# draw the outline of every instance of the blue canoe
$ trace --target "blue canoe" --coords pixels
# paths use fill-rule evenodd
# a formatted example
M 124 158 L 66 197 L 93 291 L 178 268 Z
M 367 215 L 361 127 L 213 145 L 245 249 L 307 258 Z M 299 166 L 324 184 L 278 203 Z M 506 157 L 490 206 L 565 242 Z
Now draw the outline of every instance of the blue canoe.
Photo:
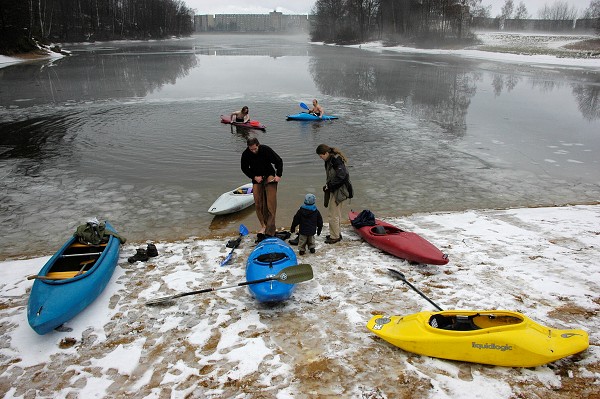
M 111 235 L 107 243 L 96 246 L 80 244 L 74 236 L 69 239 L 60 250 L 55 253 L 42 268 L 35 280 L 30 293 L 27 312 L 28 321 L 33 330 L 42 335 L 47 333 L 67 322 L 81 312 L 99 296 L 107 285 L 115 269 L 119 258 L 120 240 Z M 115 231 L 109 223 L 105 222 L 106 230 Z
M 287 115 L 287 120 L 311 121 L 330 120 L 338 119 L 338 117 L 337 116 L 325 115 L 321 118 L 312 114 L 306 112 L 302 112 L 300 113 L 291 115 Z
M 257 280 L 277 275 L 283 269 L 290 266 L 297 265 L 297 259 L 294 251 L 288 244 L 276 237 L 273 237 L 265 239 L 259 243 L 250 255 L 247 261 L 246 272 L 246 280 L 249 281 Z M 274 280 L 256 284 L 252 284 L 248 286 L 251 293 L 259 302 L 278 302 L 287 300 L 291 296 L 296 284 L 287 284 Z

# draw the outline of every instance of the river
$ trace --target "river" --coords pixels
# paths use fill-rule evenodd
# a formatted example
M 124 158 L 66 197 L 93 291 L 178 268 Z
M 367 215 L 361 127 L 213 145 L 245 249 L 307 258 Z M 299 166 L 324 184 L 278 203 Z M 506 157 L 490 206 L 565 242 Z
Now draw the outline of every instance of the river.
M 381 52 L 312 44 L 303 36 L 201 34 L 185 39 L 144 42 L 112 42 L 63 45 L 73 55 L 56 60 L 33 61 L 0 68 L 0 222 L 4 229 L 0 239 L 0 260 L 53 253 L 77 227 L 91 217 L 108 220 L 131 242 L 162 241 L 235 234 L 241 222 L 254 232 L 259 226 L 252 207 L 232 215 L 214 217 L 206 212 L 218 195 L 247 181 L 238 164 L 247 137 L 254 136 L 277 151 L 284 161 L 284 175 L 279 187 L 277 226 L 287 229 L 306 192 L 314 192 L 322 210 L 323 163 L 314 152 L 320 142 L 340 148 L 348 157 L 355 196 L 347 208 L 372 210 L 378 217 L 472 209 L 523 207 L 597 202 L 600 197 L 600 73 L 598 69 L 503 63 L 451 55 Z M 310 103 L 316 97 L 328 113 L 341 117 L 336 121 L 311 123 L 286 120 L 286 115 L 300 112 L 299 102 Z M 267 131 L 237 129 L 220 123 L 219 116 L 241 108 L 249 105 L 251 116 L 267 126 Z

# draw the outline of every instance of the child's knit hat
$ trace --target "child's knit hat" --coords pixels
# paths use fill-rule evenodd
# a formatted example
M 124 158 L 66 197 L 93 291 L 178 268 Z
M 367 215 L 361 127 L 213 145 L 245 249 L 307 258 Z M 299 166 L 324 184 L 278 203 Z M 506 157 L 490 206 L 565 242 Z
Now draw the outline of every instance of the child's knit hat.
M 308 193 L 310 194 L 306 194 L 304 202 L 305 205 L 314 205 L 316 200 L 316 198 L 314 194 Z

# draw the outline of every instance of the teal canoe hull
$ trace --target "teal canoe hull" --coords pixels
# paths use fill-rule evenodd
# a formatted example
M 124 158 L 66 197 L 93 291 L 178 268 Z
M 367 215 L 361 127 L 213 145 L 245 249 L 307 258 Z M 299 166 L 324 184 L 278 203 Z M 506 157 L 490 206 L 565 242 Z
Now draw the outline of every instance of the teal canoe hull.
M 120 240 L 111 235 L 108 242 L 103 250 L 95 249 L 102 252 L 89 269 L 77 276 L 60 280 L 53 280 L 35 279 L 29 297 L 27 312 L 28 321 L 33 330 L 41 335 L 46 334 L 70 320 L 81 312 L 95 300 L 103 291 L 111 279 L 119 258 Z M 77 241 L 73 235 L 48 261 L 39 272 L 37 276 L 47 276 L 49 272 L 55 271 L 59 262 L 67 258 L 63 257 L 66 251 L 73 251 L 72 245 Z M 109 223 L 105 221 L 107 230 L 116 231 Z M 80 259 L 91 258 L 91 256 L 83 256 L 80 258 L 74 257 L 78 263 Z

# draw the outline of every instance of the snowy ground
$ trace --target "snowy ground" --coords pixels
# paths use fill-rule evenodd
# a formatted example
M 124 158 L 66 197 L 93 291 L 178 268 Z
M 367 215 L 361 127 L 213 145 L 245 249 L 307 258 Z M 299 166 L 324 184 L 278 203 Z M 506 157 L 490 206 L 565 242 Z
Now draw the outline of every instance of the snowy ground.
M 596 397 L 600 383 L 600 267 L 600 205 L 566 207 L 476 211 L 419 215 L 387 220 L 409 231 L 417 232 L 449 254 L 450 262 L 445 266 L 414 265 L 384 254 L 360 240 L 348 224 L 343 229 L 344 241 L 328 247 L 319 236 L 317 253 L 299 258 L 314 267 L 315 279 L 299 284 L 290 302 L 270 308 L 254 301 L 245 287 L 181 298 L 167 307 L 145 307 L 148 299 L 204 288 L 235 284 L 244 280 L 245 261 L 253 248 L 254 235 L 247 235 L 228 266 L 218 266 L 229 250 L 224 245 L 229 238 L 156 243 L 160 254 L 149 262 L 129 264 L 127 259 L 141 243 L 124 245 L 114 278 L 99 299 L 65 326 L 73 330 L 38 336 L 26 322 L 26 306 L 31 283 L 25 276 L 37 273 L 48 257 L 0 263 L 2 340 L 0 351 L 0 395 L 6 398 L 24 397 L 233 398 L 539 398 Z M 402 271 L 408 279 L 443 308 L 516 310 L 551 328 L 584 328 L 590 335 L 590 346 L 585 352 L 545 366 L 528 369 L 496 367 L 441 360 L 415 355 L 392 346 L 371 334 L 364 326 L 372 314 L 409 314 L 433 307 L 385 271 L 390 267 Z

